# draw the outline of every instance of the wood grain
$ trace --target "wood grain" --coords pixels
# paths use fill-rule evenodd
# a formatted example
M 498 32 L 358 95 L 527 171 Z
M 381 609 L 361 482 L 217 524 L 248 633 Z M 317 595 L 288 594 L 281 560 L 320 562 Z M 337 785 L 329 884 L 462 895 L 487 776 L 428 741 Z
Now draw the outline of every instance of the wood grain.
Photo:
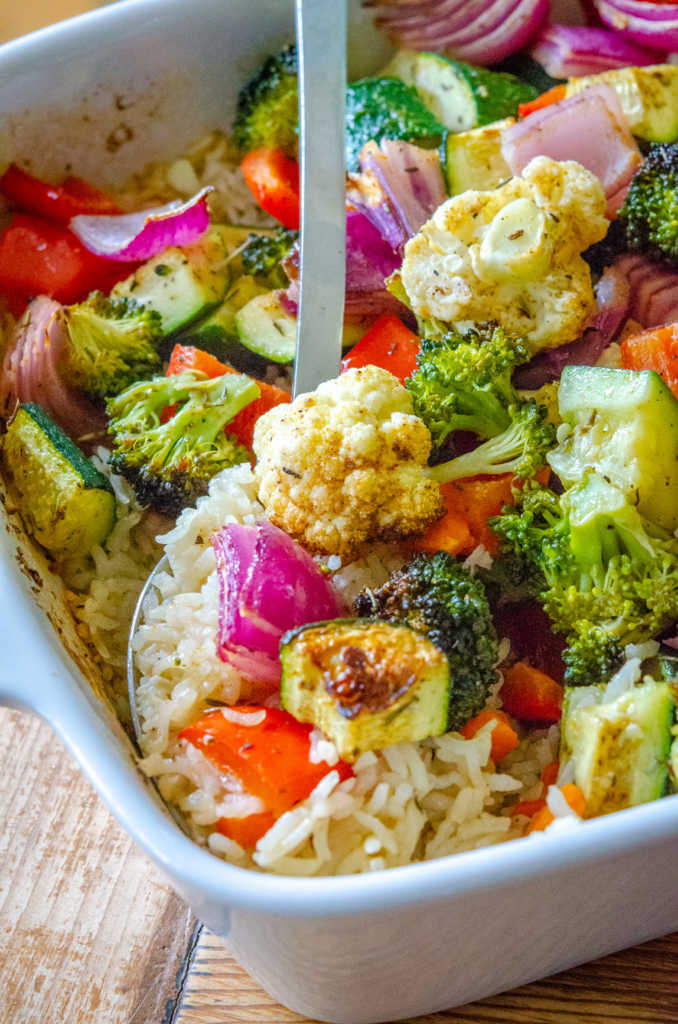
M 206 930 L 196 930 L 194 918 L 112 818 L 49 728 L 34 717 L 0 709 L 0 760 L 4 776 L 0 796 L 0 1024 L 312 1024 L 308 1020 L 278 1005 L 239 967 L 220 940 Z M 626 1024 L 678 1024 L 678 938 L 677 934 L 472 1005 L 419 1019 L 416 1024 Z
M 542 981 L 460 1008 L 419 1018 L 402 1024 L 584 1024 L 678 1024 L 678 938 L 676 934 L 571 970 Z M 172 1024 L 317 1024 L 280 1006 L 237 965 L 221 941 L 205 929 L 200 936 Z
M 160 1024 L 177 996 L 177 976 L 196 923 L 191 914 L 108 812 L 50 729 L 36 718 L 0 708 L 0 764 L 4 767 L 0 798 L 0 1023 L 12 1024 Z

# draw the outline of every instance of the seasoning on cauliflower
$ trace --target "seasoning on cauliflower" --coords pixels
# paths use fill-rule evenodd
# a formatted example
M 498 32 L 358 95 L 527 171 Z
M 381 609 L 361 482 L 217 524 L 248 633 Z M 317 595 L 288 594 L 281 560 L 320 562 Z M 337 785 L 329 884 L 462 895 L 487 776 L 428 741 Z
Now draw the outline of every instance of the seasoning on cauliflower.
M 593 174 L 574 161 L 558 162 L 542 156 L 532 159 L 521 175 L 490 191 L 469 190 L 446 201 L 406 246 L 400 279 L 416 316 L 438 320 L 462 330 L 470 323 L 496 319 L 506 332 L 525 338 L 532 351 L 558 346 L 579 337 L 596 305 L 589 270 L 580 253 L 605 236 L 608 228 L 603 187 Z
M 299 396 L 292 404 L 276 407 L 260 417 L 255 426 L 253 447 L 258 460 L 255 469 L 260 499 L 272 521 L 311 550 L 350 559 L 365 540 L 393 539 L 422 531 L 445 512 L 438 484 L 427 475 L 426 467 L 431 448 L 430 432 L 413 411 L 412 397 L 393 375 L 378 367 L 366 365 L 320 385 L 315 392 Z

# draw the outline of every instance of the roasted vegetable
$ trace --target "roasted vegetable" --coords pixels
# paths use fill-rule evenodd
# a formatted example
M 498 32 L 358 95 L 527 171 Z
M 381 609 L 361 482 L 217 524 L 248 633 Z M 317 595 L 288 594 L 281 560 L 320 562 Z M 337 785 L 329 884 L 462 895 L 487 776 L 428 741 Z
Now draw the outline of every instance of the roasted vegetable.
M 377 144 L 383 139 L 408 141 L 424 148 L 434 148 L 441 144 L 444 127 L 422 102 L 414 89 L 397 78 L 381 78 L 366 78 L 350 84 L 346 91 L 346 166 L 348 171 L 359 171 L 358 155 L 364 144 L 373 139 Z
M 666 143 L 653 146 L 633 179 L 619 216 L 625 224 L 628 248 L 639 250 L 652 258 L 666 261 L 678 266 L 678 143 Z
M 239 93 L 233 130 L 234 139 L 242 150 L 250 150 L 264 146 L 283 149 L 290 155 L 296 155 L 298 136 L 297 48 L 292 44 L 277 54 L 268 57 L 263 65 Z
M 506 511 L 491 524 L 504 546 L 524 568 L 524 579 L 529 579 L 556 630 L 564 634 L 569 644 L 563 656 L 566 666 L 566 682 L 572 685 L 592 685 L 608 679 L 621 662 L 625 644 L 648 641 L 675 619 L 678 602 L 678 541 L 652 526 L 620 490 L 599 476 L 591 475 L 560 497 L 547 488 L 534 486 L 524 492 L 520 506 Z
M 404 625 L 361 619 L 342 619 L 302 627 L 285 635 L 281 642 L 281 705 L 300 721 L 314 723 L 335 745 L 342 758 L 353 762 L 363 751 L 384 748 L 400 742 L 415 741 L 446 731 L 450 683 L 450 673 L 446 658 L 430 640 Z
M 150 375 L 161 366 L 161 361 L 156 348 L 162 334 L 161 317 L 156 311 L 143 307 L 126 298 L 110 299 L 101 292 L 92 292 L 84 302 L 64 308 L 62 313 L 70 341 L 64 375 L 73 386 L 91 394 L 106 396 L 117 394 L 133 382 Z
M 435 445 L 440 446 L 452 431 L 459 430 L 471 431 L 483 438 L 496 437 L 511 425 L 509 407 L 520 399 L 511 383 L 511 375 L 517 366 L 529 360 L 530 353 L 522 338 L 512 337 L 493 321 L 478 326 L 464 334 L 451 330 L 438 337 L 423 337 L 415 371 L 405 384 L 413 399 L 415 411 L 423 420 L 430 431 Z
M 47 550 L 58 556 L 84 554 L 105 540 L 115 523 L 116 513 L 115 497 L 109 481 L 83 454 L 42 408 L 28 402 L 20 407 L 8 427 L 2 446 L 2 464 L 13 484 L 19 510 L 31 533 Z
M 200 375 L 188 371 L 179 375 L 156 377 L 132 386 L 107 402 L 109 430 L 114 442 L 110 465 L 132 483 L 141 504 L 154 506 L 166 514 L 175 516 L 207 491 L 208 481 L 223 468 L 249 460 L 249 452 L 226 434 L 223 429 L 246 405 L 259 397 L 259 388 L 251 378 L 237 374 L 228 374 L 209 380 L 199 379 Z M 166 409 L 174 406 L 174 414 L 167 418 Z
M 266 285 L 269 289 L 286 288 L 290 282 L 281 266 L 281 262 L 288 254 L 298 237 L 298 232 L 294 230 L 278 227 L 271 236 L 258 235 L 253 237 L 247 244 L 243 250 L 241 256 L 245 273 L 254 277 L 260 283 Z
M 572 765 L 575 781 L 586 797 L 586 814 L 590 817 L 633 806 L 659 798 L 663 795 L 667 782 L 675 709 L 675 699 L 668 683 L 654 680 L 646 674 L 643 682 L 617 695 L 608 695 L 606 684 L 582 688 L 567 688 L 563 711 L 560 763 Z
M 524 479 L 530 478 L 544 465 L 546 453 L 555 441 L 555 428 L 547 421 L 547 411 L 532 400 L 523 400 L 511 384 L 511 376 L 515 367 L 530 357 L 522 339 L 511 338 L 496 323 L 487 323 L 463 335 L 452 330 L 437 340 L 423 339 L 416 370 L 406 383 L 414 399 L 415 410 L 429 428 L 436 444 L 440 446 L 452 431 L 458 430 L 471 431 L 488 440 L 470 452 L 435 466 L 430 475 L 440 483 L 475 475 L 512 473 Z
M 548 462 L 566 486 L 580 482 L 589 471 L 599 473 L 622 491 L 644 516 L 671 532 L 678 528 L 678 401 L 657 373 L 600 367 L 568 366 L 563 372 L 558 393 L 559 416 L 570 429 L 548 456 Z
M 490 687 L 496 677 L 495 669 L 498 653 L 497 640 L 482 582 L 467 572 L 448 553 L 440 552 L 432 556 L 420 554 L 395 573 L 379 589 L 362 591 L 355 604 L 357 614 L 406 625 L 427 637 L 447 658 L 450 670 L 450 686 L 447 729 L 459 729 L 483 707 Z

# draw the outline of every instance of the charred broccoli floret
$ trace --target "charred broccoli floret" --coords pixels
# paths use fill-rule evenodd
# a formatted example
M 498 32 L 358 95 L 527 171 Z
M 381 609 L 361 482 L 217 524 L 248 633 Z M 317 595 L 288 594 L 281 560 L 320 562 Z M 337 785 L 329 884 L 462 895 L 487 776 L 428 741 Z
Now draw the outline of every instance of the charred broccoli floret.
M 628 247 L 643 252 L 652 258 L 666 261 L 678 266 L 678 143 L 666 143 L 653 146 L 633 179 L 619 217 L 625 223 Z
M 281 266 L 281 262 L 289 252 L 298 237 L 298 232 L 281 226 L 276 229 L 271 236 L 260 235 L 252 237 L 241 253 L 244 272 L 256 278 L 262 279 L 266 286 L 273 289 L 286 288 L 289 284 L 288 278 Z
M 228 467 L 248 460 L 249 452 L 225 433 L 224 428 L 241 409 L 259 396 L 259 389 L 253 380 L 243 375 L 228 374 L 209 380 L 200 379 L 197 373 L 187 372 L 173 376 L 159 376 L 136 384 L 108 401 L 109 431 L 114 441 L 110 462 L 113 469 L 131 481 L 141 505 L 152 505 L 165 514 L 175 516 L 207 491 L 208 482 L 215 474 Z M 170 407 L 175 411 L 167 417 Z
M 516 366 L 529 360 L 529 353 L 522 339 L 511 338 L 495 323 L 487 323 L 463 335 L 451 331 L 438 340 L 423 339 L 416 370 L 405 384 L 413 397 L 415 410 L 429 428 L 434 442 L 439 447 L 454 430 L 472 431 L 487 441 L 472 451 L 436 466 L 430 472 L 441 483 L 472 475 L 512 473 L 527 480 L 544 464 L 546 452 L 555 442 L 555 429 L 547 420 L 547 410 L 532 400 L 523 400 L 511 383 L 511 375 Z
M 557 630 L 565 635 L 569 644 L 564 656 L 568 685 L 590 685 L 606 680 L 621 663 L 625 644 L 648 641 L 675 619 L 678 602 L 678 541 L 646 521 L 623 493 L 600 476 L 592 475 L 560 496 L 545 488 L 536 486 L 524 493 L 520 507 L 509 509 L 490 522 L 505 548 L 541 578 L 539 598 Z
M 444 551 L 431 556 L 421 553 L 391 576 L 382 587 L 375 590 L 366 589 L 358 597 L 355 604 L 357 614 L 407 626 L 425 635 L 447 656 L 450 667 L 451 686 L 448 720 L 448 730 L 459 729 L 484 706 L 490 687 L 496 678 L 495 668 L 498 656 L 498 644 L 483 584 L 462 568 L 461 564 Z
M 64 372 L 73 386 L 88 393 L 101 396 L 115 395 L 132 383 L 156 371 L 162 363 L 156 348 L 162 333 L 161 317 L 156 311 L 145 308 L 125 298 L 113 300 L 98 291 L 90 294 L 84 302 L 64 308 L 62 312 L 70 343 Z
M 233 130 L 234 139 L 241 149 L 248 150 L 264 146 L 284 149 L 290 155 L 296 155 L 298 140 L 298 99 L 296 46 L 292 45 L 277 54 L 269 56 L 257 73 L 239 93 Z

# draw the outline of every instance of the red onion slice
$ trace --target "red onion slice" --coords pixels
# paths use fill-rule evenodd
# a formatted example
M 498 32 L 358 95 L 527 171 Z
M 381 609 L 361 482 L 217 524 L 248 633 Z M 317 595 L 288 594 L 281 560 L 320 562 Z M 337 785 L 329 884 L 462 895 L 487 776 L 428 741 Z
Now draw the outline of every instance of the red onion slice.
M 4 358 L 0 383 L 0 413 L 6 417 L 11 414 L 17 402 L 33 402 L 41 406 L 73 440 L 105 433 L 105 415 L 84 396 L 67 385 L 60 376 L 59 366 L 64 360 L 69 344 L 68 335 L 61 315 L 62 307 L 55 301 L 45 296 L 39 296 L 30 303 L 23 317 L 15 329 Z
M 169 246 L 183 246 L 196 241 L 209 227 L 209 212 L 207 206 L 207 196 L 213 188 L 205 187 L 187 201 L 174 200 L 163 206 L 123 215 L 78 215 L 70 221 L 70 228 L 91 252 L 114 261 L 134 261 L 147 259 Z
M 603 23 L 626 38 L 663 54 L 678 50 L 678 3 L 654 3 L 647 0 L 593 0 L 594 5 Z
M 628 254 L 619 258 L 615 265 L 620 271 L 628 276 L 631 288 L 629 316 L 647 329 L 678 321 L 678 271 L 660 263 L 652 261 L 638 254 Z
M 438 153 L 400 141 L 382 140 L 380 147 L 374 142 L 368 142 L 361 151 L 359 157 L 360 173 L 351 176 L 351 183 L 347 195 L 349 202 L 372 222 L 381 236 L 396 253 L 401 254 L 406 241 L 420 229 L 447 196 Z
M 642 161 L 642 156 L 623 117 L 616 93 L 610 86 L 602 84 L 591 87 L 535 112 L 508 128 L 503 135 L 502 152 L 513 174 L 518 175 L 535 156 L 543 155 L 559 161 L 576 160 L 600 179 L 608 201 L 607 214 L 612 217 L 614 205 L 620 204 L 622 192 L 629 183 Z
M 479 64 L 485 65 L 494 63 L 527 45 L 537 32 L 548 14 L 549 0 L 459 0 L 422 0 L 420 4 L 389 2 L 382 4 L 375 0 L 365 5 L 376 7 L 376 23 L 401 45 L 420 50 L 432 50 Z
M 553 78 L 565 78 L 586 76 L 617 68 L 648 65 L 657 62 L 657 53 L 629 42 L 617 33 L 606 29 L 565 25 L 545 25 L 528 52 Z
M 269 684 L 275 683 L 281 678 L 278 657 L 279 640 L 286 630 L 314 621 L 337 618 L 345 614 L 344 606 L 319 566 L 303 548 L 272 524 L 266 522 L 253 526 L 230 523 L 212 536 L 212 543 L 216 556 L 220 593 L 217 655 L 254 681 Z

